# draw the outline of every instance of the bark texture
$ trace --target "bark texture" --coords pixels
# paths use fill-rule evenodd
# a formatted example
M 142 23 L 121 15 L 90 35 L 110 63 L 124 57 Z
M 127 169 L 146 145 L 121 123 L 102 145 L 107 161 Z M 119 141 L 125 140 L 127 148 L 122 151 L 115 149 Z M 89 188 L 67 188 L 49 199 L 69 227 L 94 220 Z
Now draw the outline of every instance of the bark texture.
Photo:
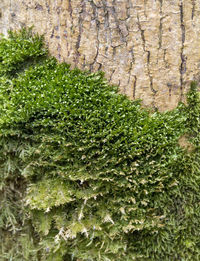
M 200 0 L 194 0 L 44 0 L 0 0 L 0 32 L 6 33 L 7 29 L 17 29 L 23 26 L 34 26 L 37 32 L 44 34 L 51 53 L 61 61 L 65 61 L 82 69 L 94 71 L 101 70 L 106 73 L 106 77 L 112 84 L 119 85 L 121 92 L 127 94 L 131 99 L 142 98 L 144 105 L 152 106 L 164 110 L 174 108 L 180 99 L 184 99 L 184 94 L 188 87 L 191 80 L 199 77 L 200 57 Z

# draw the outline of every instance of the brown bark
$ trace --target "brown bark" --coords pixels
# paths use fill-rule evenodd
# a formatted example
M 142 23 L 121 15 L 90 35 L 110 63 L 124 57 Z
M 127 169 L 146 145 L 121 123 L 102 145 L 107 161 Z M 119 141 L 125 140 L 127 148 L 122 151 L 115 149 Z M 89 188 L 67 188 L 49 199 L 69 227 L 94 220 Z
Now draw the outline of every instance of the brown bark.
M 194 77 L 198 78 L 200 62 L 200 2 L 196 0 L 75 0 L 44 0 L 0 0 L 0 32 L 5 33 L 7 29 L 17 29 L 24 25 L 29 26 L 34 25 L 37 32 L 44 34 L 51 53 L 61 61 L 65 61 L 82 69 L 94 71 L 101 70 L 106 73 L 106 78 L 112 83 L 120 86 L 120 91 L 126 94 L 131 98 L 142 98 L 144 105 L 157 107 L 162 110 L 173 108 L 183 96 L 190 82 Z

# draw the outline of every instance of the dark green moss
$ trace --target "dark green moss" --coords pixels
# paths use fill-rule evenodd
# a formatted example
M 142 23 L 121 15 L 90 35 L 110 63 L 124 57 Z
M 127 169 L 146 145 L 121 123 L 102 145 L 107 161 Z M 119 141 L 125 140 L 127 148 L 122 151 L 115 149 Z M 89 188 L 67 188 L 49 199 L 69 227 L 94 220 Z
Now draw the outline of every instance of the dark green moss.
M 199 98 L 196 85 L 192 83 L 192 88 L 188 95 L 188 106 L 181 104 L 173 111 L 162 113 L 151 113 L 141 107 L 138 101 L 130 101 L 125 96 L 117 94 L 117 87 L 109 86 L 101 73 L 94 74 L 76 69 L 71 70 L 68 64 L 59 64 L 54 58 L 48 57 L 42 38 L 25 30 L 18 33 L 10 33 L 9 38 L 2 38 L 0 42 L 0 159 L 1 166 L 0 175 L 0 198 L 4 205 L 0 209 L 0 239 L 2 247 L 0 251 L 1 260 L 51 260 L 55 261 L 82 260 L 93 261 L 136 260 L 140 261 L 147 260 L 157 261 L 182 260 L 200 260 L 200 236 L 199 141 Z M 192 151 L 179 145 L 181 137 L 189 137 L 188 143 L 193 147 Z

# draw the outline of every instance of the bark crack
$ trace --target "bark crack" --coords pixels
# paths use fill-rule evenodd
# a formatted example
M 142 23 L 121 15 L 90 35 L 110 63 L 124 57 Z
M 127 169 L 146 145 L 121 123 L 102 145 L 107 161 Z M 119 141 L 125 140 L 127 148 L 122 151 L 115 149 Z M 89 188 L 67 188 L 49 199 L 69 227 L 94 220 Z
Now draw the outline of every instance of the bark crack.
M 163 60 L 165 64 L 165 67 L 168 68 L 169 68 L 169 65 L 166 59 L 167 49 L 164 49 L 163 52 Z
M 121 41 L 126 43 L 127 46 L 126 36 L 128 35 L 124 35 L 124 34 L 121 29 L 120 27 L 120 23 L 117 17 L 115 8 L 116 4 L 115 0 L 113 0 L 112 3 L 111 12 L 114 18 L 116 26 L 120 36 Z
M 83 28 L 82 29 L 83 25 L 83 16 L 85 8 L 85 1 L 83 0 L 81 2 L 81 9 L 79 14 L 78 23 L 78 34 L 77 41 L 75 46 L 76 50 L 74 51 L 76 51 L 75 64 L 77 67 L 79 60 L 79 58 L 81 54 L 80 54 L 79 50 L 81 39 Z
M 167 83 L 167 86 L 169 90 L 169 97 L 171 97 L 172 88 L 172 84 L 171 83 Z
M 144 0 L 144 14 L 147 19 L 147 0 Z
M 94 3 L 92 0 L 91 3 L 93 11 L 93 17 L 94 17 L 93 19 L 95 20 L 97 35 L 97 41 L 96 54 L 93 61 L 89 66 L 90 66 L 90 71 L 94 70 L 93 69 L 93 65 L 96 63 L 99 53 L 99 48 L 100 42 L 99 37 L 100 23 L 98 19 L 97 8 L 98 8 Z
M 186 71 L 186 58 L 184 54 L 184 50 L 185 36 L 185 31 L 184 18 L 183 1 L 181 0 L 180 7 L 180 18 L 181 34 L 181 55 L 180 53 L 181 59 L 180 72 L 180 76 L 181 98 L 182 99 L 183 94 L 183 90 L 184 80 L 183 76 Z
M 70 17 L 73 21 L 72 14 L 72 5 L 71 0 L 68 0 L 68 5 Z
M 195 15 L 196 1 L 194 0 L 192 0 L 192 16 L 191 14 L 192 21 Z
M 143 49 L 146 53 L 146 45 L 144 33 L 144 30 L 142 30 L 141 23 L 140 22 L 139 15 L 137 15 L 137 20 L 138 28 L 140 32 L 142 41 Z
M 136 96 L 136 91 L 137 81 L 137 77 L 138 76 L 134 75 L 134 79 L 133 92 L 133 97 L 135 100 Z
M 107 2 L 103 0 L 102 2 L 103 6 L 104 16 L 105 19 L 104 28 L 106 32 L 106 39 L 105 39 L 107 44 L 108 44 L 108 40 L 112 41 L 110 40 L 112 39 L 110 29 L 109 17 L 109 13 L 107 9 L 106 3 Z M 108 32 L 109 30 L 109 34 L 108 36 Z M 108 38 L 109 35 L 109 40 Z
M 133 61 L 130 62 L 130 67 L 128 71 L 128 80 L 127 84 L 129 85 L 131 76 L 131 71 L 133 67 Z
M 109 82 L 111 82 L 113 74 L 115 73 L 115 69 L 112 69 L 111 76 L 110 74 Z
M 160 17 L 159 32 L 159 49 L 163 48 L 162 47 L 162 41 L 163 27 L 163 18 L 164 20 L 163 15 L 163 0 L 159 0 L 160 4 Z
M 143 47 L 144 52 L 147 54 L 147 71 L 149 79 L 150 84 L 150 88 L 153 94 L 153 104 L 152 104 L 155 109 L 155 96 L 157 92 L 154 88 L 153 83 L 153 78 L 151 74 L 150 68 L 150 64 L 151 52 L 148 50 L 146 50 L 146 42 L 144 33 L 144 29 L 143 31 L 142 28 L 140 21 L 139 16 L 138 14 L 137 17 L 138 26 L 141 36 Z
M 147 61 L 148 75 L 150 80 L 150 84 L 151 92 L 152 90 L 153 94 L 156 94 L 158 92 L 154 89 L 153 84 L 153 78 L 150 71 L 150 62 L 151 52 L 149 51 L 147 51 Z

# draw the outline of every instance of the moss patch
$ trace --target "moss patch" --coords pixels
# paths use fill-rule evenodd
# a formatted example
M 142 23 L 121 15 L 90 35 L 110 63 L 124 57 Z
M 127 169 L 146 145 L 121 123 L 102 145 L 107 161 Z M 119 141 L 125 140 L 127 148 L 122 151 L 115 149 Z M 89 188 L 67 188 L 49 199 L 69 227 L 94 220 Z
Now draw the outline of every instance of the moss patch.
M 110 261 L 119 260 L 164 260 L 200 260 L 200 228 L 199 149 L 199 99 L 196 85 L 192 83 L 187 105 L 181 104 L 173 111 L 162 113 L 151 113 L 141 107 L 139 101 L 130 101 L 125 96 L 117 94 L 117 87 L 109 86 L 101 73 L 94 74 L 76 69 L 70 70 L 70 65 L 57 63 L 55 59 L 48 56 L 42 38 L 25 30 L 15 33 L 10 33 L 8 38 L 2 38 L 0 42 L 0 194 L 1 201 L 0 216 L 0 237 L 1 247 L 0 252 L 1 260 L 65 261 L 72 260 Z M 190 135 L 190 141 L 194 149 L 192 154 L 179 144 L 186 133 Z

